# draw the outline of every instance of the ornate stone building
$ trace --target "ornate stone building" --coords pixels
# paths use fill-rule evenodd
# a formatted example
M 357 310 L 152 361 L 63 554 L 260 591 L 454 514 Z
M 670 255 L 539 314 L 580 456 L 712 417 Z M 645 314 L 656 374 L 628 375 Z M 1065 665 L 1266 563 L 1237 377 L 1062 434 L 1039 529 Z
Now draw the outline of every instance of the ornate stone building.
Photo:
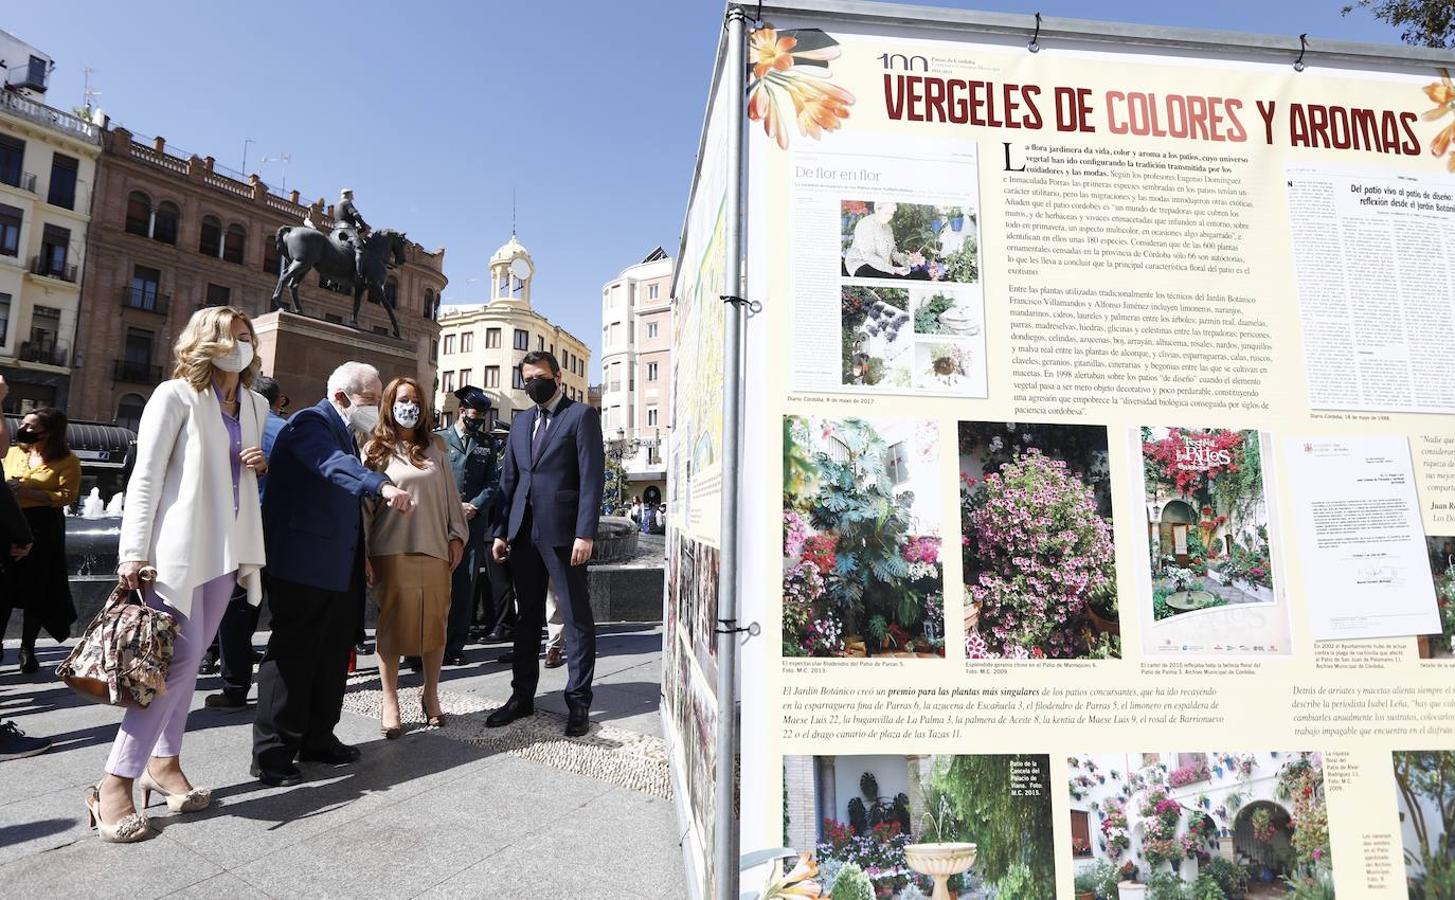
M 457 406 L 452 392 L 464 384 L 474 384 L 492 397 L 498 421 L 507 423 L 515 411 L 531 406 L 520 379 L 519 362 L 528 351 L 543 350 L 552 352 L 561 364 L 565 393 L 574 400 L 585 401 L 590 350 L 583 341 L 552 322 L 532 307 L 533 259 L 514 234 L 490 259 L 490 298 L 486 303 L 445 306 L 440 313 L 439 380 L 436 404 L 443 425 L 452 423 Z
M 135 429 L 147 396 L 159 382 L 171 376 L 171 347 L 193 311 L 203 306 L 230 304 L 256 316 L 269 312 L 280 265 L 275 235 L 281 225 L 299 226 L 307 219 L 324 230 L 331 225 L 332 208 L 322 200 L 304 206 L 296 190 L 286 197 L 272 193 L 256 174 L 241 178 L 223 172 L 211 158 L 172 153 L 160 137 L 144 142 L 123 127 L 111 127 L 104 133 L 77 339 L 77 356 L 70 412 L 76 418 L 112 421 Z M 360 313 L 361 334 L 331 328 L 330 333 L 357 340 L 356 358 L 378 364 L 385 379 L 407 373 L 426 385 L 434 383 L 439 296 L 447 282 L 442 270 L 444 250 L 429 251 L 411 242 L 404 266 L 391 270 L 386 292 L 395 298 L 402 339 L 391 337 L 385 309 L 366 303 Z M 299 289 L 306 315 L 336 323 L 346 322 L 352 311 L 352 297 L 324 286 L 313 272 Z M 322 397 L 323 382 L 282 385 L 296 409 Z M 412 371 L 394 371 L 403 357 L 414 361 Z M 360 206 L 367 210 L 367 191 L 359 190 Z M 317 367 L 291 365 L 289 371 L 311 371 Z M 400 227 L 395 223 L 377 222 L 375 227 Z
M 11 388 L 4 412 L 21 414 L 40 406 L 68 405 L 72 378 L 74 340 L 81 294 L 81 280 L 99 148 L 99 126 L 43 102 L 52 64 L 42 52 L 0 31 L 0 180 L 0 374 Z

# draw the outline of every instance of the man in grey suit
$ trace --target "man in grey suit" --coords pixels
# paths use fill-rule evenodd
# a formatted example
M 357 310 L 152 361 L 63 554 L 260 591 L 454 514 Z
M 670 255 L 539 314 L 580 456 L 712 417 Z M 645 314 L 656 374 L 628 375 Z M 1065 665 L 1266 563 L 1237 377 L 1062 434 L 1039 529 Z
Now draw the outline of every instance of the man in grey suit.
M 604 451 L 598 410 L 565 397 L 561 384 L 561 368 L 553 354 L 539 351 L 525 354 L 520 365 L 525 388 L 535 406 L 517 412 L 512 421 L 501 474 L 502 518 L 494 530 L 493 557 L 500 563 L 509 558 L 516 589 L 518 620 L 514 635 L 512 697 L 487 718 L 487 727 L 499 727 L 531 714 L 539 676 L 539 654 L 547 585 L 554 584 L 564 621 L 568 677 L 565 694 L 568 716 L 566 735 L 581 736 L 588 731 L 595 657 L 595 629 L 588 591 L 587 566 L 592 554 L 604 487 Z

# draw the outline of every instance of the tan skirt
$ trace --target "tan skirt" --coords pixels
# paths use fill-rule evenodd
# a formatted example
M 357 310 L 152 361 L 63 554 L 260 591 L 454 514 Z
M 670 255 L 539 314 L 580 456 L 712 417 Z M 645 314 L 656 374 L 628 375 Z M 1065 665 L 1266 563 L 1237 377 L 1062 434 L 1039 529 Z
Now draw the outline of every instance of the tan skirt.
M 376 636 L 377 654 L 382 657 L 421 656 L 440 649 L 445 645 L 448 613 L 451 603 L 451 575 L 447 561 L 425 554 L 407 554 L 370 557 L 375 579 L 373 593 L 379 608 Z

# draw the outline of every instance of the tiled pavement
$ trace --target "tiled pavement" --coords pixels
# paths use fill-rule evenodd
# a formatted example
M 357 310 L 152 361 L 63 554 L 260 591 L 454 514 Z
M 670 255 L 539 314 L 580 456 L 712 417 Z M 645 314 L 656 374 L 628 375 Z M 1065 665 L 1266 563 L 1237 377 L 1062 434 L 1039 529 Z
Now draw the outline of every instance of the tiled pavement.
M 601 723 L 586 740 L 608 755 L 612 746 L 631 744 L 639 756 L 567 771 L 550 761 L 549 744 L 523 732 L 513 746 L 477 742 L 485 709 L 509 694 L 509 667 L 494 661 L 505 646 L 471 647 L 469 666 L 445 670 L 445 709 L 456 714 L 444 730 L 429 730 L 410 718 L 413 696 L 401 699 L 409 732 L 400 740 L 385 742 L 374 719 L 346 710 L 338 736 L 364 750 L 360 764 L 335 769 L 305 764 L 306 783 L 295 788 L 267 789 L 248 776 L 251 712 L 225 713 L 201 708 L 216 678 L 203 678 L 195 697 L 182 761 L 194 783 L 214 787 L 213 807 L 184 817 L 153 805 L 154 838 L 139 845 L 106 845 L 83 827 L 83 787 L 99 778 L 119 716 L 118 710 L 78 703 L 67 688 L 45 677 L 64 653 L 43 640 L 41 674 L 29 677 L 17 674 L 13 641 L 0 668 L 0 717 L 56 742 L 47 755 L 0 764 L 0 897 L 129 898 L 177 897 L 504 898 L 551 896 L 603 899 L 681 897 L 683 876 L 673 803 L 653 791 L 632 789 L 624 770 L 655 763 L 651 751 L 659 738 L 660 626 L 601 626 L 593 722 Z M 543 672 L 538 709 L 563 715 L 563 668 Z M 373 660 L 365 658 L 347 709 L 367 710 Z M 403 687 L 418 687 L 419 675 L 406 675 Z

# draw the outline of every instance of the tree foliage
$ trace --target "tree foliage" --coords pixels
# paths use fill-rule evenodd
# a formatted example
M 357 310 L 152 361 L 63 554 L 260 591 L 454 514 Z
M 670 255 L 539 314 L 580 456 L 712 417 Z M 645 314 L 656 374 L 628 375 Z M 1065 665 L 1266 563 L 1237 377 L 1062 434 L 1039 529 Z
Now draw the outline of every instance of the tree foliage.
M 986 883 L 998 883 L 1015 869 L 1023 864 L 1029 875 L 1017 874 L 1031 889 L 1015 896 L 1046 897 L 1055 895 L 1055 864 L 1052 837 L 1054 830 L 1049 776 L 1044 755 L 956 755 L 936 768 L 926 795 L 930 810 L 945 809 L 948 814 L 941 832 L 942 840 L 977 843 L 977 869 Z
M 1455 5 L 1448 0 L 1357 0 L 1357 2 L 1344 6 L 1342 11 L 1345 16 L 1358 9 L 1368 9 L 1375 18 L 1401 29 L 1401 39 L 1407 44 L 1449 49 L 1455 48 Z

